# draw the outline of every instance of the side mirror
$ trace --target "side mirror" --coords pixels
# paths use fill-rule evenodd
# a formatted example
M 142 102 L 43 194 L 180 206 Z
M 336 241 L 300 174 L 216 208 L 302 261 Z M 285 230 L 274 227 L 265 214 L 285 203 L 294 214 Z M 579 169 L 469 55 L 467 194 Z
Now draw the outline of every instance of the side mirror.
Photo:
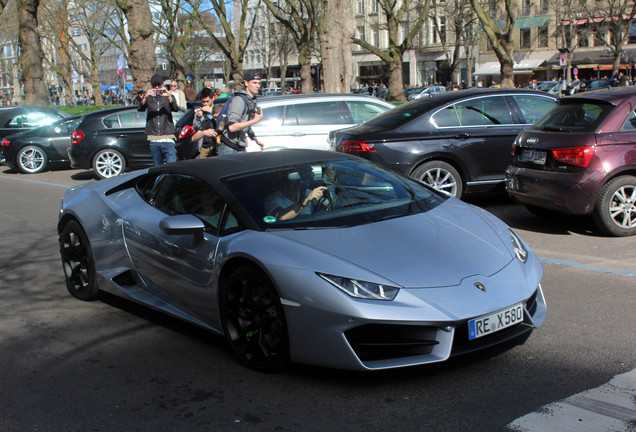
M 202 221 L 193 215 L 187 214 L 182 215 L 178 215 L 166 217 L 160 221 L 159 226 L 162 232 L 169 235 L 183 235 L 192 234 L 192 244 L 193 246 L 203 241 L 204 235 L 204 225 Z

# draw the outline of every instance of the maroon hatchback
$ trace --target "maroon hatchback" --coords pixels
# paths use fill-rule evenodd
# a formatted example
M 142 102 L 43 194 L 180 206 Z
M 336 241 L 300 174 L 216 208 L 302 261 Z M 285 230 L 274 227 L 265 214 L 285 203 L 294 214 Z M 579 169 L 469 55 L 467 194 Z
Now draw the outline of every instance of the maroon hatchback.
M 512 146 L 513 161 L 506 171 L 506 188 L 510 196 L 522 203 L 533 213 L 540 214 L 555 210 L 576 215 L 592 215 L 595 223 L 605 233 L 616 236 L 627 236 L 636 234 L 636 88 L 621 87 L 585 93 L 560 99 L 558 105 L 532 126 L 519 135 Z

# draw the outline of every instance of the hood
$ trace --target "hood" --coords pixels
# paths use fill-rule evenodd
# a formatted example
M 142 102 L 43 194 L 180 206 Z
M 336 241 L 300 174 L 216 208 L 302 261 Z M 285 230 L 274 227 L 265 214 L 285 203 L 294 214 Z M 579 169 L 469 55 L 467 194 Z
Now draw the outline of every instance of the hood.
M 327 253 L 361 267 L 392 281 L 399 286 L 416 288 L 458 285 L 464 278 L 476 275 L 490 276 L 505 266 L 514 258 L 506 244 L 494 231 L 491 225 L 471 207 L 459 201 L 451 199 L 434 209 L 424 213 L 348 228 L 337 229 L 284 231 L 272 232 L 273 235 L 281 236 Z M 351 275 L 341 274 L 346 277 Z

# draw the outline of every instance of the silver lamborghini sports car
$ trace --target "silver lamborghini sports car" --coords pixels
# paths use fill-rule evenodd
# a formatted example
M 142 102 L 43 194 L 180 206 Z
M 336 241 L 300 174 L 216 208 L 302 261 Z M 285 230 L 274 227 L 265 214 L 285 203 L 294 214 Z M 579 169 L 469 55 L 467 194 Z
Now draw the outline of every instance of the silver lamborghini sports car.
M 62 201 L 58 227 L 60 250 L 67 287 L 72 295 L 83 300 L 96 300 L 102 291 L 137 302 L 226 336 L 234 352 L 244 364 L 262 371 L 280 370 L 291 362 L 358 370 L 376 370 L 429 363 L 503 343 L 522 343 L 546 318 L 546 304 L 540 283 L 543 269 L 538 258 L 518 235 L 493 215 L 359 158 L 344 154 L 307 150 L 282 150 L 178 162 L 68 189 Z

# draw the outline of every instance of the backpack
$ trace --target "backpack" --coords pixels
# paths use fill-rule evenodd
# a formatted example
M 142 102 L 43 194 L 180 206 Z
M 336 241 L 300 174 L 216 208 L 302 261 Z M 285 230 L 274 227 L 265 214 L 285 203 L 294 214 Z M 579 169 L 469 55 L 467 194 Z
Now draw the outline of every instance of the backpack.
M 238 93 L 233 96 L 229 98 L 224 103 L 216 119 L 216 130 L 219 135 L 222 135 L 225 130 L 227 126 L 227 118 L 229 110 L 230 105 L 232 101 L 235 97 L 239 96 L 243 98 L 244 104 L 244 110 L 242 116 L 247 112 L 248 103 L 246 97 L 242 93 Z

